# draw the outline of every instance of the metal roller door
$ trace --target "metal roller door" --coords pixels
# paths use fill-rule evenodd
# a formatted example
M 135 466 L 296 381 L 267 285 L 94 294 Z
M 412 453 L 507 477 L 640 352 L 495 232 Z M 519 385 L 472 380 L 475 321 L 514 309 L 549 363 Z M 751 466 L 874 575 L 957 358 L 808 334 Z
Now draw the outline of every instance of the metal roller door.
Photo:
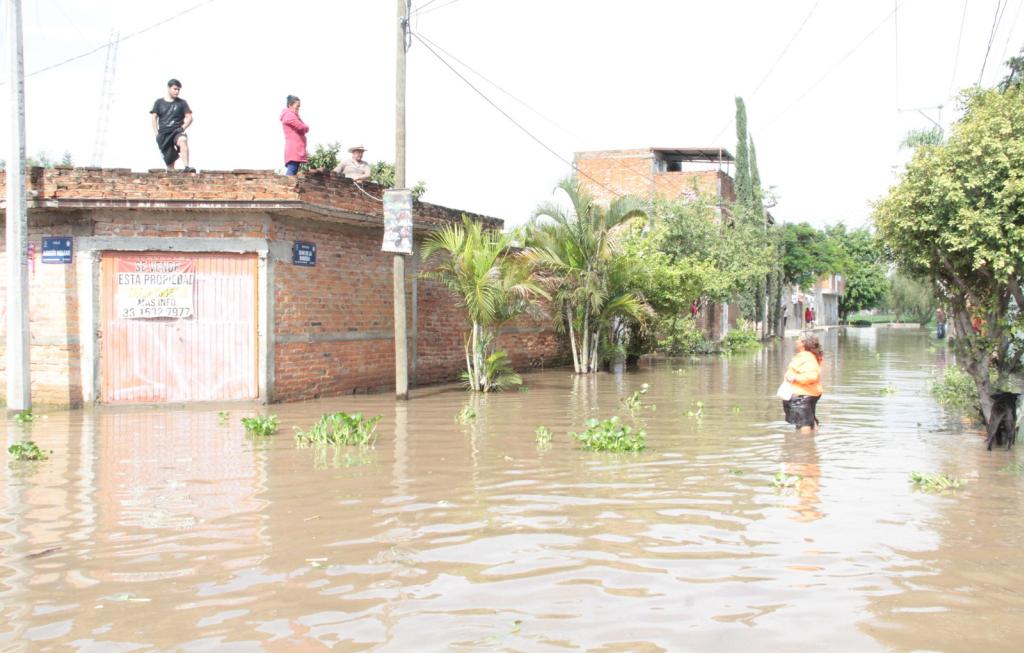
M 255 399 L 258 395 L 257 282 L 257 255 L 249 254 L 150 252 L 103 252 L 101 263 L 101 396 L 104 403 L 140 403 Z

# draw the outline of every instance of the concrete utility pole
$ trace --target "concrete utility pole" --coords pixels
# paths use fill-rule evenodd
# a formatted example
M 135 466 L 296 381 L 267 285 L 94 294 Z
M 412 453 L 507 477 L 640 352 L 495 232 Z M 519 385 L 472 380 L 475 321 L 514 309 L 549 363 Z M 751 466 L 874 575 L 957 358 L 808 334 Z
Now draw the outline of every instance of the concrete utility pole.
M 8 87 L 10 91 L 10 148 L 6 163 L 6 234 L 5 251 L 7 264 L 6 331 L 6 397 L 8 413 L 31 409 L 29 361 L 28 281 L 26 259 L 28 226 L 25 184 L 25 114 L 21 0 L 7 0 L 7 26 L 8 58 L 10 63 Z
M 394 183 L 396 189 L 404 189 L 406 172 L 405 127 L 406 57 L 410 2 L 406 0 L 397 0 L 398 13 L 397 18 L 396 83 L 396 112 L 395 135 L 396 146 Z M 393 286 L 395 358 L 396 399 L 408 400 L 408 366 L 405 279 L 405 260 L 403 254 L 395 253 L 393 264 Z

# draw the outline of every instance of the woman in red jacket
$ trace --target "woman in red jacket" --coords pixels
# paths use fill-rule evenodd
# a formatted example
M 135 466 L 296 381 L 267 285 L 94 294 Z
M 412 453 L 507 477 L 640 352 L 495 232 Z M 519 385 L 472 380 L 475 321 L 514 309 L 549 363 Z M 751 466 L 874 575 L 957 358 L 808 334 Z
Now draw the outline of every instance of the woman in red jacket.
M 792 424 L 805 434 L 813 433 L 818 423 L 815 413 L 817 403 L 823 392 L 821 384 L 821 365 L 823 361 L 823 350 L 818 340 L 812 333 L 802 333 L 795 342 L 796 353 L 790 363 L 785 375 L 785 381 L 790 385 L 791 397 L 783 402 L 786 421 Z
M 299 116 L 301 101 L 297 96 L 288 95 L 286 101 L 286 107 L 282 112 L 280 118 L 283 127 L 285 142 L 285 153 L 286 173 L 289 177 L 296 175 L 301 164 L 308 161 L 306 135 L 309 129 Z

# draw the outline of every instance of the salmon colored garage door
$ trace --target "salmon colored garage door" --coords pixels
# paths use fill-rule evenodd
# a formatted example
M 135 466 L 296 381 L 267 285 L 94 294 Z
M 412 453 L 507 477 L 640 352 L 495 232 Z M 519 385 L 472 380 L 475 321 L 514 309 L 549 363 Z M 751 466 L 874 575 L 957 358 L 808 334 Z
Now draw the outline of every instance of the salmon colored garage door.
M 101 400 L 106 403 L 136 403 L 252 399 L 258 396 L 257 282 L 257 254 L 146 252 L 104 252 L 101 261 Z

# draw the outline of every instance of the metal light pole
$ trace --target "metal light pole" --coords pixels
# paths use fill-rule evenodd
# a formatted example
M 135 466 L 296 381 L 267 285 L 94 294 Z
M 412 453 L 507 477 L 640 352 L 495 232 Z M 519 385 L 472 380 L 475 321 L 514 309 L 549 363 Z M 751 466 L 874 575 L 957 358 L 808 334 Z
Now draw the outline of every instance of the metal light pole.
M 6 260 L 7 264 L 6 331 L 6 400 L 9 413 L 31 409 L 29 359 L 28 282 L 26 259 L 28 226 L 25 184 L 25 114 L 21 0 L 8 0 L 7 30 L 10 100 L 10 147 L 6 164 Z

